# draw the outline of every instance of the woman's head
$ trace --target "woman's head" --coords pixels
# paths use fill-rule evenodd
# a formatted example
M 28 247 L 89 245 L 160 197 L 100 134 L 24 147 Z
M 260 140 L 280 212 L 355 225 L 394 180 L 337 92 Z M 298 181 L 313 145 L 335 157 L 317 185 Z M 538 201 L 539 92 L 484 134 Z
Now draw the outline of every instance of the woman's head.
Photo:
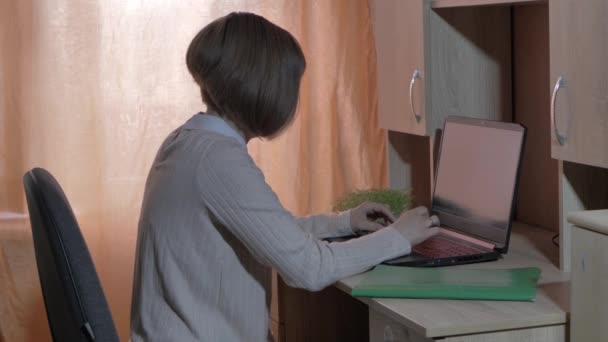
M 260 16 L 249 13 L 232 13 L 205 26 L 193 39 L 188 49 L 186 59 L 188 69 L 201 89 L 202 98 L 209 110 L 229 120 L 250 137 L 273 137 L 286 128 L 293 119 L 297 105 L 301 77 L 305 69 L 305 59 L 299 44 L 291 34 Z

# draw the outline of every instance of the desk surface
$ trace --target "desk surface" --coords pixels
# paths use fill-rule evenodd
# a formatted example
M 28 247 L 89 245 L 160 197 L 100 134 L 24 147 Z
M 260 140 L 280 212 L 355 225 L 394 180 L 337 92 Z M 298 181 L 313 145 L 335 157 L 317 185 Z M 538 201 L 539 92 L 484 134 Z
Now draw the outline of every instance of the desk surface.
M 569 274 L 560 272 L 556 265 L 558 264 L 559 250 L 551 241 L 553 233 L 515 222 L 509 252 L 503 259 L 493 262 L 456 266 L 450 266 L 456 268 L 474 268 L 479 269 L 492 268 L 539 267 L 542 271 L 535 302 L 466 301 L 456 300 L 404 299 L 386 298 L 358 298 L 374 310 L 379 312 L 427 337 L 435 337 L 448 336 L 561 324 L 566 324 L 569 307 Z M 341 290 L 350 294 L 351 290 L 362 279 L 363 275 L 358 275 L 340 281 L 335 285 Z

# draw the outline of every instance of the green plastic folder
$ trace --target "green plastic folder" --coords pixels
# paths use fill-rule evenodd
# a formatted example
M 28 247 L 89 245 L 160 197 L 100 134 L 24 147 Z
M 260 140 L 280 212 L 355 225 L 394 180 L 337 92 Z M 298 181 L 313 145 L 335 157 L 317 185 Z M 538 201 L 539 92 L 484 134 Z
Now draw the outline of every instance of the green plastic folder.
M 539 268 L 489 269 L 456 269 L 448 267 L 440 268 L 416 268 L 379 265 L 365 276 L 361 283 L 352 289 L 352 295 L 360 297 L 418 298 L 494 300 L 509 301 L 531 301 L 535 299 L 537 283 L 541 272 Z

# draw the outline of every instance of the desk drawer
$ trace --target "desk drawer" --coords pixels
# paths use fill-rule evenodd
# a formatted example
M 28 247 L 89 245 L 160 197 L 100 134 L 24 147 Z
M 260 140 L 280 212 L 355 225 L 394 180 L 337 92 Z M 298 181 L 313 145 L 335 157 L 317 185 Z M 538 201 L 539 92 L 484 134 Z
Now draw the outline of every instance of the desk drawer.
M 430 342 L 434 340 L 423 337 L 410 329 L 399 323 L 371 309 L 370 308 L 369 313 L 370 342 Z
M 370 342 L 429 342 L 433 341 L 452 342 L 511 342 L 515 341 L 524 342 L 566 342 L 566 325 L 559 325 L 535 327 L 527 329 L 520 329 L 491 332 L 479 333 L 468 335 L 437 337 L 437 340 L 425 337 L 415 332 L 403 325 L 387 317 L 382 314 L 370 309 L 369 314 Z M 580 340 L 584 342 L 593 340 Z M 571 342 L 579 342 L 577 339 Z

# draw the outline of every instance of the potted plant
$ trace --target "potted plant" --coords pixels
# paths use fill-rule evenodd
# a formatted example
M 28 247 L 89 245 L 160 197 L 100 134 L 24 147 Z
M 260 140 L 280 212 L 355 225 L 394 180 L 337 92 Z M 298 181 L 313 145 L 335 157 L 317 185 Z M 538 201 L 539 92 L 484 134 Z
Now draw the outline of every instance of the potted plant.
M 402 212 L 410 209 L 413 203 L 413 198 L 410 191 L 397 190 L 391 189 L 370 189 L 366 190 L 357 190 L 347 194 L 341 198 L 337 200 L 333 208 L 334 211 L 345 211 L 356 207 L 365 202 L 374 202 L 384 204 L 388 206 L 394 215 L 398 217 Z

